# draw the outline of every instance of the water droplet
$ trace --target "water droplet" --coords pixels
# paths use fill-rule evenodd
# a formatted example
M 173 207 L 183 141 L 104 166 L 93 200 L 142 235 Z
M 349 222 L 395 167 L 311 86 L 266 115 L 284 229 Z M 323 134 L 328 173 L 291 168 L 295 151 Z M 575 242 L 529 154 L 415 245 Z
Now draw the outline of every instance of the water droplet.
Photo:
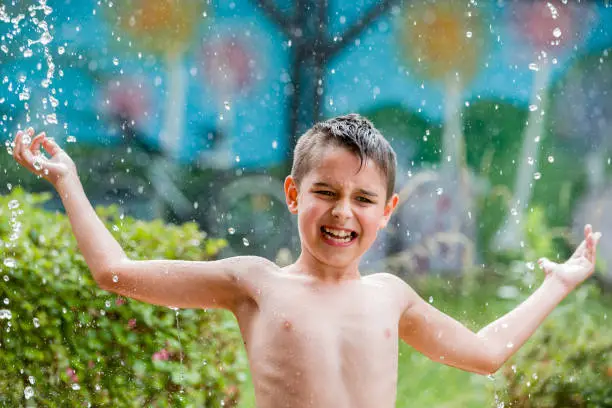
M 12 319 L 12 314 L 10 310 L 6 309 L 0 309 L 0 320 L 4 320 L 5 319 L 9 320 Z
M 235 233 L 235 229 L 231 227 L 229 229 L 228 227 L 228 232 L 231 236 L 232 235 Z
M 3 302 L 4 302 L 5 305 L 8 305 L 10 302 L 8 298 L 4 298 Z
M 111 304 L 110 300 L 106 300 L 108 301 L 105 301 L 105 305 L 108 309 L 111 305 Z
M 8 208 L 12 210 L 18 208 L 20 204 L 18 200 L 14 199 L 8 203 Z
M 24 396 L 26 400 L 27 400 L 33 397 L 34 393 L 34 391 L 32 387 L 30 386 L 26 386 L 24 390 Z
M 61 46 L 59 47 L 58 48 L 58 53 L 59 55 L 63 55 L 65 51 L 65 48 Z
M 533 112 L 538 110 L 538 106 L 533 104 L 529 105 L 529 109 L 532 113 Z
M 119 60 L 116 56 L 112 61 L 115 66 L 117 66 L 119 64 Z
M 466 33 L 466 37 L 468 38 L 472 38 L 473 33 L 471 31 L 467 31 Z
M 52 107 L 55 108 L 59 105 L 59 101 L 54 97 L 50 95 L 49 96 L 49 100 L 51 104 Z
M 509 347 L 509 349 L 514 347 L 514 344 L 512 342 L 508 342 L 506 346 L 508 349 Z
M 16 263 L 15 259 L 11 258 L 5 258 L 4 261 L 4 265 L 9 268 L 14 268 L 16 265 Z
M 530 63 L 529 65 L 529 69 L 533 71 L 539 71 L 539 68 L 537 64 L 535 63 Z
M 31 376 L 28 377 L 28 382 L 29 380 L 30 384 L 34 385 L 35 384 L 35 380 L 34 376 L 29 375 Z
M 76 391 L 76 390 L 80 390 L 80 385 L 76 383 L 73 383 L 71 387 L 72 389 Z
M 33 51 L 32 50 L 28 48 L 29 49 L 27 49 L 23 52 L 23 56 L 26 58 L 28 58 L 32 56 L 33 55 Z
M 224 101 L 224 107 L 226 111 L 230 111 L 231 107 L 229 102 L 228 101 Z
M 114 283 L 117 283 L 119 279 L 117 275 L 113 275 L 112 280 Z
M 562 34 L 561 28 L 557 27 L 553 30 L 553 36 L 556 38 L 560 38 Z
M 533 165 L 534 163 L 534 159 L 533 157 L 529 157 L 528 156 L 527 161 L 529 165 Z
M 243 238 L 242 241 L 244 246 L 247 247 L 250 245 L 250 244 L 247 238 Z
M 553 163 L 554 161 L 554 157 L 552 156 L 548 156 L 548 161 L 549 163 Z
M 533 262 L 528 262 L 527 261 L 526 266 L 529 270 L 534 270 L 535 268 L 535 263 Z
M 541 177 L 541 173 L 539 172 L 535 172 L 533 176 L 535 180 L 539 180 Z
M 56 114 L 54 113 L 46 115 L 46 121 L 51 124 L 56 124 L 58 123 Z
M 76 143 L 77 140 L 75 136 L 70 135 L 70 136 L 67 137 L 66 141 L 69 143 Z
M 428 300 L 430 304 L 433 303 L 434 298 L 432 297 L 434 296 L 430 296 Z
M 34 157 L 33 165 L 34 169 L 38 171 L 42 170 L 43 167 L 42 162 L 42 157 L 39 155 L 38 155 Z
M 272 147 L 273 149 L 277 149 L 278 145 L 278 143 L 275 139 L 272 143 Z
M 39 328 L 40 326 L 39 319 L 37 318 L 33 318 L 33 324 L 35 328 Z
M 443 193 L 443 188 L 440 187 L 436 189 L 437 196 L 438 195 L 442 195 Z
M 45 31 L 41 36 L 40 40 L 39 40 L 41 44 L 45 45 L 49 44 L 52 40 L 53 38 L 48 31 Z

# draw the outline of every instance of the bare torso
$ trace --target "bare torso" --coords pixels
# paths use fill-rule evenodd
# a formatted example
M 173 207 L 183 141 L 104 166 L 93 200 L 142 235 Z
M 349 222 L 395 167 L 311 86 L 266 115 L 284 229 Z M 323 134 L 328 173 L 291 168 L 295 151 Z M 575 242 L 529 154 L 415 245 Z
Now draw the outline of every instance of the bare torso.
M 333 408 L 354 407 L 395 407 L 398 348 L 398 323 L 401 311 L 399 298 L 390 281 L 382 275 L 372 275 L 361 279 L 332 284 L 323 284 L 305 276 L 287 274 L 280 270 L 271 274 L 257 291 L 257 300 L 242 305 L 236 312 L 248 355 L 258 408 L 303 407 Z

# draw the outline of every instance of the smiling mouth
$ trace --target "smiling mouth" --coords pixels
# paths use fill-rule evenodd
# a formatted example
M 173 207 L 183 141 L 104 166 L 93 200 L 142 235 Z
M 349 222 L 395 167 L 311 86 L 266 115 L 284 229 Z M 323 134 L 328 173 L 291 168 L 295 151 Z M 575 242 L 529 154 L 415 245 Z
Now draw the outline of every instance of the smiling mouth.
M 322 226 L 320 229 L 323 234 L 329 238 L 337 242 L 342 243 L 347 243 L 355 239 L 359 235 L 354 231 L 340 230 L 329 228 Z

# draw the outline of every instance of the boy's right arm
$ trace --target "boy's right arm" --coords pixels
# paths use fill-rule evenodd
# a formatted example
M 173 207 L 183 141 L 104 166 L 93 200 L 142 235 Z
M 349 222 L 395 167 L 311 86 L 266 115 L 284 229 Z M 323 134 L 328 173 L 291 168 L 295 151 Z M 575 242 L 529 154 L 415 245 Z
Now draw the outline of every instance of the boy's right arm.
M 14 159 L 32 172 L 50 181 L 59 193 L 72 227 L 79 249 L 100 288 L 122 295 L 154 304 L 183 308 L 222 308 L 233 310 L 242 301 L 253 297 L 257 293 L 258 279 L 265 270 L 269 271 L 274 264 L 262 258 L 254 257 L 239 257 L 207 262 L 161 260 L 141 261 L 130 260 L 95 212 L 84 192 L 72 160 L 61 148 L 42 133 L 32 139 L 31 143 L 24 143 L 25 133 L 19 131 L 15 139 Z M 48 159 L 38 153 L 41 145 L 51 155 Z M 33 130 L 28 128 L 27 135 L 33 137 Z

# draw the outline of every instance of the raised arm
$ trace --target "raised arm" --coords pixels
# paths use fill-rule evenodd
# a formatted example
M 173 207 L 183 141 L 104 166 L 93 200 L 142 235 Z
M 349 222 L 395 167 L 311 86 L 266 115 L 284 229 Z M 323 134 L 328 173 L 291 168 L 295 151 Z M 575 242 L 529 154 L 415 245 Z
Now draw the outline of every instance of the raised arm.
M 588 224 L 585 228 L 585 240 L 565 264 L 557 264 L 541 258 L 540 263 L 546 274 L 543 284 L 527 299 L 516 308 L 504 316 L 475 333 L 421 299 L 412 289 L 405 285 L 406 307 L 400 319 L 400 337 L 407 343 L 433 360 L 479 374 L 490 374 L 496 372 L 527 340 L 561 300 L 592 273 L 594 268 L 596 244 L 601 234 L 593 232 Z
M 136 261 L 130 260 L 95 212 L 85 194 L 73 161 L 57 144 L 42 133 L 35 137 L 32 128 L 25 132 L 18 132 L 15 139 L 14 159 L 33 173 L 41 176 L 51 182 L 59 194 L 68 216 L 80 251 L 90 269 L 94 279 L 101 288 L 125 296 L 155 304 L 183 308 L 225 308 L 231 310 L 242 300 L 254 295 L 259 281 L 274 264 L 262 258 L 252 257 L 241 257 L 209 262 L 172 261 L 168 260 Z M 40 152 L 41 145 L 51 157 L 46 159 Z

